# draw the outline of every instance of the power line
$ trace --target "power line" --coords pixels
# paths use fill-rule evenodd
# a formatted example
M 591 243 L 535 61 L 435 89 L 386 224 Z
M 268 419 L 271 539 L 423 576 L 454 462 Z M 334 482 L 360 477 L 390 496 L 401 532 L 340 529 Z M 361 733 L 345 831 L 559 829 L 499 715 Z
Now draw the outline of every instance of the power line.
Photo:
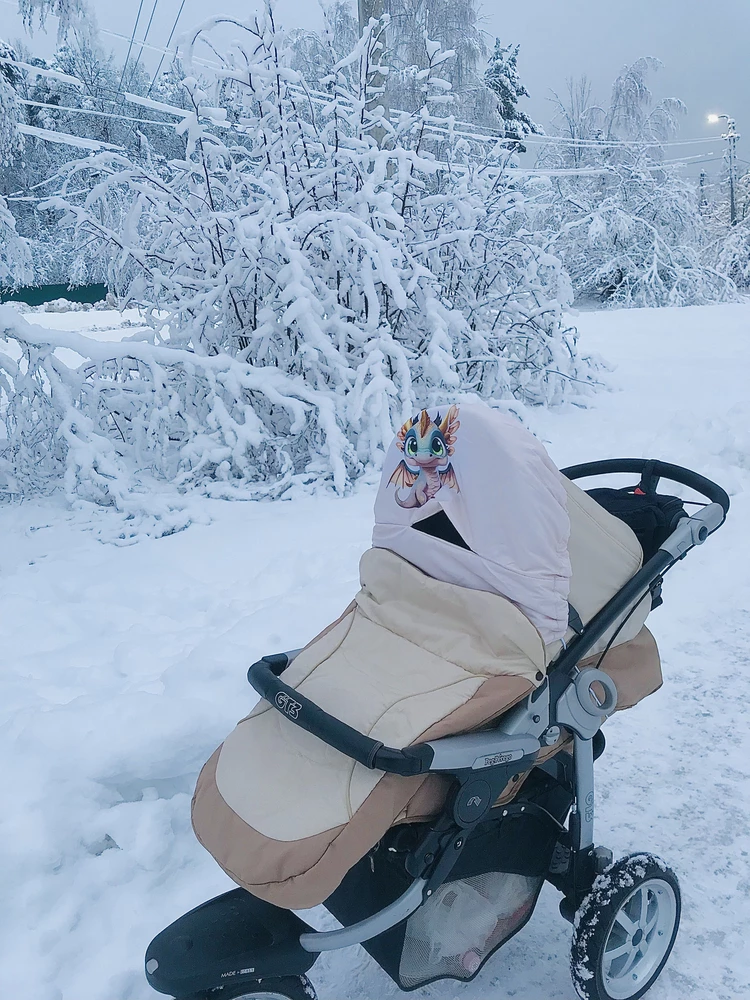
M 659 148 L 724 141 L 719 137 L 700 137 L 691 139 L 655 141 L 619 140 L 603 140 L 575 139 L 563 136 L 547 136 L 533 135 L 507 141 L 542 144 L 551 142 L 585 148 L 600 149 L 626 147 L 643 148 Z
M 18 131 L 24 134 L 54 143 L 66 145 L 91 151 L 111 150 L 116 151 L 123 151 L 123 147 L 103 142 L 99 140 L 90 139 L 55 130 L 50 130 L 18 123 Z
M 132 70 L 131 71 L 131 85 L 135 73 L 142 57 L 144 45 L 147 40 L 158 4 L 159 0 L 154 0 L 153 6 L 143 38 L 140 44 L 139 52 Z
M 83 87 L 82 82 L 76 78 L 63 73 L 32 65 L 22 61 L 0 56 L 0 64 L 16 66 L 32 75 L 47 77 L 79 88 Z
M 477 132 L 478 125 L 474 123 L 456 120 L 452 126 L 432 126 L 432 130 L 455 134 L 478 141 L 494 141 L 514 145 L 518 143 L 543 145 L 549 143 L 572 146 L 583 149 L 603 149 L 631 147 L 636 149 L 669 147 L 719 142 L 724 141 L 721 137 L 713 136 L 688 139 L 656 141 L 580 139 L 564 136 L 532 134 L 517 138 L 507 138 L 500 130 L 485 126 L 479 126 L 483 131 Z M 178 50 L 169 47 L 186 2 L 182 1 L 166 44 L 166 48 L 144 44 L 149 30 L 140 44 L 141 53 L 144 48 L 162 55 L 146 95 L 150 94 L 166 55 L 178 56 Z M 117 93 L 119 97 L 126 67 L 134 41 L 134 37 L 144 0 L 140 0 L 139 10 L 131 37 L 100 27 L 100 33 L 129 42 L 128 53 Z M 296 90 L 308 96 L 329 102 L 332 98 L 332 94 L 300 86 L 290 85 L 290 89 Z M 193 57 L 195 64 L 211 69 L 221 69 L 219 64 Z M 391 108 L 391 114 L 401 117 L 410 117 L 410 112 Z M 352 103 L 348 98 L 337 95 L 337 99 Z M 0 0 L 9 4 L 11 0 Z M 474 131 L 465 132 L 466 128 Z
M 105 112 L 82 108 L 77 108 L 18 98 L 19 103 L 30 106 L 45 108 L 61 112 L 108 118 L 143 124 L 161 125 L 173 129 L 176 125 L 172 122 L 143 119 L 110 112 Z
M 182 0 L 181 4 L 174 21 L 166 44 L 166 48 L 162 53 L 159 63 L 156 70 L 153 75 L 146 97 L 149 96 L 157 79 L 166 55 L 170 51 L 169 46 L 171 42 L 184 8 L 186 0 Z M 178 53 L 174 52 L 175 57 Z
M 140 0 L 139 6 L 129 43 L 129 46 L 123 66 L 121 76 L 118 85 L 116 97 L 120 95 L 128 63 L 132 50 L 136 33 L 144 2 L 144 0 Z

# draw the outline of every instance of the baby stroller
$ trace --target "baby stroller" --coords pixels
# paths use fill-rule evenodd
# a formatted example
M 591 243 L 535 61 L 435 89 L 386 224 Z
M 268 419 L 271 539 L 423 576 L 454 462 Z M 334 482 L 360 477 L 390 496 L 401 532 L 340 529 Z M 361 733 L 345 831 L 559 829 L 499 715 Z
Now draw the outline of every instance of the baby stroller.
M 513 638 L 497 652 L 516 665 L 500 676 L 489 675 L 452 711 L 415 725 L 427 737 L 401 746 L 387 745 L 368 722 L 368 736 L 308 696 L 318 690 L 327 706 L 341 704 L 340 684 L 329 676 L 310 688 L 317 664 L 333 660 L 357 626 L 351 608 L 305 650 L 267 656 L 250 666 L 247 677 L 262 701 L 235 732 L 280 734 L 263 762 L 273 776 L 276 761 L 299 736 L 303 750 L 292 761 L 303 788 L 320 752 L 319 776 L 346 765 L 349 818 L 322 841 L 318 827 L 305 828 L 295 841 L 279 825 L 290 808 L 289 789 L 272 782 L 277 797 L 268 808 L 237 785 L 232 760 L 248 781 L 247 760 L 228 739 L 225 766 L 218 751 L 203 771 L 194 802 L 194 825 L 200 838 L 240 886 L 188 912 L 159 934 L 146 951 L 146 974 L 151 987 L 178 1000 L 315 1000 L 306 974 L 322 952 L 361 944 L 404 992 L 441 979 L 468 981 L 530 919 L 545 879 L 561 892 L 560 913 L 574 925 L 571 966 L 574 985 L 582 1000 L 636 1000 L 653 985 L 668 959 L 680 924 L 680 889 L 674 873 L 652 854 L 635 854 L 614 862 L 612 853 L 594 842 L 594 761 L 605 750 L 601 726 L 616 709 L 634 703 L 660 685 L 656 647 L 642 624 L 648 611 L 661 603 L 662 578 L 671 567 L 722 525 L 730 503 L 723 489 L 692 471 L 656 460 L 614 459 L 564 468 L 565 492 L 543 451 L 521 428 L 502 427 L 510 444 L 495 497 L 514 494 L 513 468 L 519 477 L 519 507 L 538 530 L 516 540 L 524 552 L 535 544 L 559 564 L 535 578 L 538 559 L 502 582 L 508 601 L 477 585 L 483 541 L 452 502 L 469 489 L 471 470 L 454 456 L 459 414 L 454 406 L 444 416 L 426 411 L 405 425 L 387 463 L 378 503 L 395 498 L 399 510 L 375 538 L 398 569 L 387 581 L 387 593 L 438 554 L 445 572 L 460 584 L 437 582 L 434 564 L 422 582 L 444 618 L 469 592 L 482 611 L 470 621 Z M 612 551 L 637 538 L 638 561 L 598 610 L 565 602 L 566 621 L 559 627 L 559 593 L 574 593 L 566 551 L 565 504 L 600 509 Z M 585 501 L 574 480 L 615 474 L 639 476 L 637 487 L 592 490 Z M 656 492 L 662 477 L 696 491 L 709 501 L 689 517 L 681 500 Z M 293 911 L 321 901 L 343 928 L 318 932 Z M 659 677 L 640 681 L 641 691 L 622 704 L 633 675 L 616 663 L 632 663 L 633 655 L 654 664 Z M 359 600 L 369 624 L 377 617 L 376 580 Z M 535 637 L 544 653 L 546 669 L 523 673 Z M 415 687 L 415 712 L 430 703 L 431 693 Z M 355 803 L 350 776 L 370 782 Z M 472 407 L 461 407 L 461 423 L 472 424 Z M 539 520 L 532 506 L 546 488 Z M 391 554 L 408 545 L 406 562 Z M 484 473 L 480 487 L 492 486 L 492 473 Z M 384 798 L 394 807 L 382 821 Z M 499 561 L 483 563 L 497 576 Z M 465 679 L 439 689 L 467 687 Z M 397 716 L 408 697 L 399 692 Z M 477 726 L 477 704 L 485 714 Z M 433 655 L 429 669 L 441 669 Z

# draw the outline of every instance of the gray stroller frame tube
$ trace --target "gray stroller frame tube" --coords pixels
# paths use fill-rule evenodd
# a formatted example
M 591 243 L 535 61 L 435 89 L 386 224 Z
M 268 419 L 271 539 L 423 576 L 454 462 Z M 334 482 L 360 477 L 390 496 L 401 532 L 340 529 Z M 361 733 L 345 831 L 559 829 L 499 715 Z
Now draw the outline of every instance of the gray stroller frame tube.
M 388 906 L 369 917 L 359 922 L 338 930 L 323 932 L 304 933 L 300 937 L 300 943 L 303 949 L 311 953 L 316 953 L 344 948 L 367 941 L 390 929 L 417 910 L 423 901 L 425 888 L 427 883 L 425 879 L 420 878 L 415 880 L 406 892 Z
M 585 851 L 594 846 L 594 827 L 595 809 L 593 739 L 585 739 L 576 734 L 574 738 L 574 766 L 575 798 L 571 819 L 571 831 L 574 850 Z

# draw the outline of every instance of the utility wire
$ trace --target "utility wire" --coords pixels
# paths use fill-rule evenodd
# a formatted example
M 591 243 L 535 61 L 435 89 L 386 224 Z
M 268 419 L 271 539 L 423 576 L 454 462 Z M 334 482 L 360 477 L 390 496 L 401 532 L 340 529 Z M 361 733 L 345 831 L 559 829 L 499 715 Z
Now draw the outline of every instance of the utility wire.
M 131 54 L 138 25 L 141 14 L 143 8 L 144 0 L 140 0 L 140 2 L 137 14 L 131 35 L 127 52 L 117 90 L 116 96 L 119 96 L 121 91 L 129 59 Z
M 89 109 L 64 106 L 19 98 L 19 103 L 30 106 L 45 108 L 61 112 L 101 117 L 143 124 L 159 125 L 174 129 L 176 123 L 154 120 L 143 119 L 110 112 L 97 111 Z
M 113 112 L 106 112 L 83 108 L 78 108 L 19 98 L 19 103 L 30 106 L 48 109 L 57 112 L 99 117 L 133 123 L 135 125 L 153 125 L 174 129 L 179 122 L 162 121 L 135 117 Z M 532 176 L 564 176 L 581 176 L 610 173 L 613 167 L 598 167 L 593 164 L 586 167 L 574 168 L 507 168 L 516 173 L 522 173 Z M 650 170 L 659 170 L 661 166 L 708 162 L 719 163 L 718 159 L 710 154 L 698 154 L 694 156 L 679 157 L 661 161 L 649 167 Z M 182 109 L 164 106 L 163 113 L 171 115 L 176 118 L 181 118 L 189 112 Z M 243 132 L 245 131 L 228 124 L 230 130 Z M 117 103 L 109 101 L 105 99 L 105 103 Z
M 135 73 L 141 60 L 145 43 L 147 41 L 153 20 L 158 4 L 159 0 L 154 0 L 151 12 L 143 38 L 140 44 L 139 52 L 132 70 L 131 71 L 131 85 Z
M 182 2 L 176 16 L 166 44 L 166 48 L 162 52 L 161 58 L 155 72 L 152 76 L 151 82 L 146 95 L 148 97 L 151 93 L 160 71 L 167 53 L 171 51 L 169 48 L 171 42 L 184 8 L 186 0 L 182 0 Z M 177 55 L 176 51 L 173 51 L 173 58 Z

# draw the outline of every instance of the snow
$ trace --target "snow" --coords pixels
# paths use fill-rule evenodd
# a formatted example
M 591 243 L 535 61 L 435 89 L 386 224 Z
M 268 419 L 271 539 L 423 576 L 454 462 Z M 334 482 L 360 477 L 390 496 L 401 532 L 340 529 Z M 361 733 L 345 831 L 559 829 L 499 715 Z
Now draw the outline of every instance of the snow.
M 0 64 L 14 66 L 18 67 L 33 76 L 40 76 L 84 90 L 84 84 L 78 79 L 70 75 L 36 66 L 32 64 L 7 57 L 0 56 Z
M 50 130 L 24 124 L 19 122 L 16 127 L 22 134 L 73 147 L 92 151 L 113 150 L 123 150 L 121 146 L 105 143 L 98 140 L 86 138 L 59 131 Z
M 62 309 L 64 299 L 41 306 L 30 307 L 15 302 L 7 304 L 23 315 L 28 322 L 47 330 L 77 332 L 97 341 L 117 342 L 136 334 L 148 335 L 153 340 L 153 330 L 144 324 L 139 310 L 132 308 L 121 311 L 96 307 L 92 308 L 87 304 L 67 303 L 75 308 Z
M 3 995 L 19 1000 L 149 1000 L 141 959 L 151 937 L 183 911 L 231 885 L 189 830 L 189 803 L 198 768 L 255 700 L 244 676 L 250 661 L 265 653 L 301 645 L 345 607 L 356 588 L 358 557 L 369 541 L 373 492 L 364 488 L 346 499 L 324 497 L 262 503 L 233 503 L 190 497 L 196 523 L 181 533 L 120 549 L 97 542 L 84 513 L 50 499 L 0 507 L 0 644 L 3 666 L 0 736 L 5 802 L 0 818 L 0 877 L 5 901 L 0 918 L 0 978 Z M 726 526 L 671 573 L 665 585 L 665 604 L 649 621 L 662 650 L 666 685 L 655 696 L 607 724 L 608 749 L 597 765 L 598 841 L 616 852 L 654 851 L 677 871 L 683 890 L 683 922 L 672 959 L 649 998 L 731 1000 L 750 993 L 750 963 L 743 930 L 750 924 L 750 608 L 747 557 L 750 547 L 750 303 L 685 309 L 586 312 L 577 317 L 584 349 L 601 353 L 613 366 L 588 406 L 531 411 L 531 423 L 558 463 L 628 455 L 657 456 L 693 467 L 727 487 L 734 503 Z M 557 914 L 557 894 L 547 886 L 532 920 L 468 985 L 440 983 L 414 994 L 439 1000 L 509 997 L 521 1000 L 574 1000 L 568 967 L 570 928 Z M 324 955 L 311 972 L 322 1000 L 396 997 L 399 991 L 360 949 Z M 43 325 L 87 332 L 117 318 L 96 312 L 34 316 Z M 330 918 L 315 914 L 319 926 L 333 926 Z

